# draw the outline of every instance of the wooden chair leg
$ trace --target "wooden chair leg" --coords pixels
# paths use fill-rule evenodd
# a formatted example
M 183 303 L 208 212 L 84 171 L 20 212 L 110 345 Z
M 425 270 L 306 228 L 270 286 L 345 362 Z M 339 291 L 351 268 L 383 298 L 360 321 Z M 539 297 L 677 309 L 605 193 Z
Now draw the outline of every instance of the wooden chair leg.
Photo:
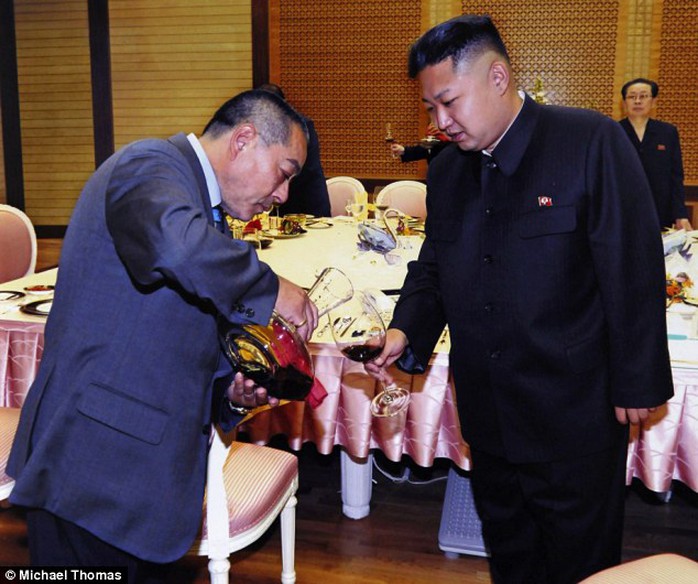
M 295 584 L 296 580 L 295 563 L 295 541 L 296 519 L 296 508 L 297 500 L 295 496 L 291 496 L 280 515 L 282 555 L 282 567 L 281 580 L 282 584 Z

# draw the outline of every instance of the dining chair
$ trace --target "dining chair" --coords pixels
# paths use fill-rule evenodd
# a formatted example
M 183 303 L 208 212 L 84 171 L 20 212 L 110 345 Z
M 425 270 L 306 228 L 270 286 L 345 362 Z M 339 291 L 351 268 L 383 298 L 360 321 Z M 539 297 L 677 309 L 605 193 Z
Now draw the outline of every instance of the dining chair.
M 603 570 L 581 581 L 580 584 L 694 584 L 698 581 L 698 563 L 686 557 L 671 553 L 666 553 L 645 557 Z
M 296 582 L 295 563 L 295 519 L 296 493 L 298 486 L 298 463 L 295 455 L 269 447 L 228 440 L 215 431 L 208 458 L 207 484 L 201 536 L 188 552 L 192 555 L 209 556 L 208 568 L 212 584 L 228 584 L 230 565 L 229 556 L 260 538 L 280 515 L 282 558 L 281 583 L 292 584 Z
M 390 208 L 393 208 L 413 217 L 426 218 L 426 184 L 417 181 L 407 180 L 401 180 L 390 183 L 380 190 L 375 201 L 376 205 L 384 205 Z
M 37 238 L 32 222 L 24 212 L 12 206 L 0 204 L 0 251 L 0 283 L 23 277 L 34 273 L 37 259 Z
M 15 481 L 5 473 L 11 448 L 14 438 L 20 415 L 20 408 L 16 408 L 0 407 L 0 502 L 8 498 L 14 486 Z
M 349 176 L 338 176 L 330 178 L 326 181 L 330 199 L 331 209 L 331 216 L 346 215 L 347 199 L 353 199 L 356 193 L 362 193 L 366 190 L 362 183 L 357 179 Z

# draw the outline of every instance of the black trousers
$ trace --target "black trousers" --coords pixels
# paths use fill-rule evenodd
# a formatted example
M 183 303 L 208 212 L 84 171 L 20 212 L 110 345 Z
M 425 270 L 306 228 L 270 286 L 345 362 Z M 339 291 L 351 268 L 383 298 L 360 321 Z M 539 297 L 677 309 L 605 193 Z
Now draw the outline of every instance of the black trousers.
M 99 539 L 86 530 L 51 513 L 41 509 L 28 509 L 27 514 L 28 536 L 31 566 L 38 567 L 124 567 L 128 569 L 128 584 L 166 584 L 170 564 L 158 564 L 144 561 L 113 546 Z
M 569 460 L 531 464 L 515 464 L 479 451 L 471 450 L 472 462 L 471 482 L 474 498 L 483 526 L 483 538 L 491 553 L 490 564 L 494 584 L 573 584 L 598 571 L 620 563 L 625 499 L 625 481 L 627 437 L 608 450 Z

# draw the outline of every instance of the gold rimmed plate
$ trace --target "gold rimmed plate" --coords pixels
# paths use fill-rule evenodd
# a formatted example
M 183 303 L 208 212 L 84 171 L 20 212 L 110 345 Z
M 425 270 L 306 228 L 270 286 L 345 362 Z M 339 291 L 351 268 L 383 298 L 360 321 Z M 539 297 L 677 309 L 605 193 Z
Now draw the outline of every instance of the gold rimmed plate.
M 330 222 L 325 220 L 319 219 L 315 219 L 306 223 L 306 229 L 325 229 L 330 228 L 334 225 Z
M 46 299 L 32 302 L 21 306 L 20 309 L 24 313 L 33 315 L 42 316 L 47 316 L 50 312 L 52 305 L 53 299 Z
M 274 239 L 290 239 L 299 237 L 303 235 L 308 232 L 305 230 L 300 231 L 302 232 L 288 234 L 277 231 L 272 231 L 264 232 L 265 237 L 270 237 Z

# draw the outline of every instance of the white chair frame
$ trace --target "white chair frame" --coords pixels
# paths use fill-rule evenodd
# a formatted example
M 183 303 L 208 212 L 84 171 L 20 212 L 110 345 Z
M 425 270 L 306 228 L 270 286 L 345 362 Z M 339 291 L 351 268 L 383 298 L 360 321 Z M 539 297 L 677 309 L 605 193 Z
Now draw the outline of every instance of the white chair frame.
M 229 527 L 230 521 L 223 469 L 233 443 L 225 444 L 218 431 L 214 432 L 208 458 L 207 481 L 207 497 L 206 516 L 208 535 L 206 540 L 197 540 L 188 554 L 209 556 L 208 566 L 211 584 L 228 584 L 230 568 L 229 555 L 251 544 L 264 534 L 280 514 L 282 563 L 281 584 L 292 584 L 296 583 L 295 560 L 295 509 L 297 502 L 295 495 L 298 488 L 298 474 L 291 482 L 273 509 L 254 527 L 233 537 L 229 537 Z M 261 445 L 254 448 L 266 448 Z

